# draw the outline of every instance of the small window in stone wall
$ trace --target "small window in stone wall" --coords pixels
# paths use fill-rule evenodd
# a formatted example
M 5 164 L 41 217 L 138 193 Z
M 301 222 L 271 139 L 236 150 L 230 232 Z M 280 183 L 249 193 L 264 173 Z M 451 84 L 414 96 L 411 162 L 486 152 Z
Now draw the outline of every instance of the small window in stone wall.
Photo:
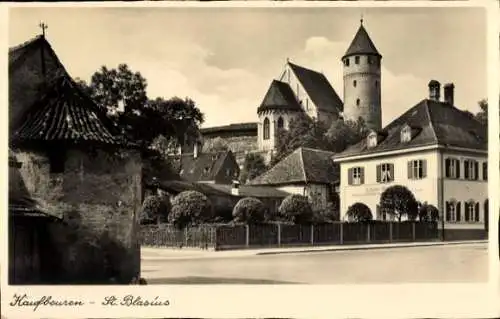
M 53 149 L 48 151 L 48 156 L 50 168 L 50 173 L 54 173 L 55 174 L 64 172 L 66 159 L 66 151 L 61 149 Z
M 360 57 L 359 56 L 355 56 L 355 64 L 359 64 L 360 62 Z
M 356 105 L 359 106 L 360 105 L 360 101 L 359 97 L 356 101 Z

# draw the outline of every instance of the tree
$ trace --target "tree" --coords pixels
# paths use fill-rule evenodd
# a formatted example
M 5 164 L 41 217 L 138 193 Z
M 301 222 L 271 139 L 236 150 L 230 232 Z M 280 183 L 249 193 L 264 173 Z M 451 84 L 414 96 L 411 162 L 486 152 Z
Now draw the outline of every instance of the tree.
M 359 142 L 362 138 L 366 137 L 368 131 L 362 118 L 361 118 L 356 122 L 350 121 L 346 121 L 339 119 L 332 123 L 326 134 L 326 138 L 328 141 L 327 145 L 330 147 L 330 151 L 337 152 L 343 152 L 346 148 Z
M 255 198 L 251 197 L 247 197 L 239 200 L 237 204 L 234 207 L 232 215 L 235 222 L 240 223 L 254 224 L 264 222 L 266 213 L 266 208 L 263 203 L 259 200 Z
M 349 221 L 362 222 L 370 221 L 374 218 L 369 207 L 363 203 L 357 202 L 350 206 L 346 212 L 346 216 L 347 216 Z
M 296 224 L 307 224 L 313 221 L 313 211 L 309 201 L 307 197 L 297 194 L 293 194 L 286 197 L 281 204 L 279 208 L 279 213 L 286 221 L 295 223 Z
M 170 201 L 168 197 L 163 195 L 149 195 L 144 201 L 142 206 L 141 223 L 150 223 L 155 222 L 159 224 L 168 221 L 168 215 L 170 211 L 171 207 Z
M 213 209 L 210 200 L 202 193 L 195 191 L 184 191 L 175 196 L 172 202 L 171 212 L 168 219 L 176 228 L 182 229 L 190 225 L 200 224 L 208 221 L 213 218 Z
M 425 202 L 424 203 L 420 203 L 418 212 L 418 216 L 420 221 L 437 221 L 439 218 L 439 210 L 434 206 Z
M 403 186 L 399 185 L 395 185 L 388 188 L 382 192 L 380 200 L 380 205 L 381 209 L 385 209 L 388 213 L 392 214 L 397 217 L 398 221 L 400 222 L 403 216 L 407 216 L 409 220 L 410 219 L 415 219 L 418 214 L 418 203 L 415 198 L 412 192 L 407 188 Z
M 488 101 L 485 99 L 484 99 L 480 101 L 479 100 L 478 104 L 481 110 L 475 115 L 475 119 L 485 126 L 487 126 L 488 122 Z
M 260 154 L 248 153 L 245 157 L 242 170 L 240 174 L 240 182 L 244 183 L 257 177 L 264 173 L 267 169 L 264 159 Z

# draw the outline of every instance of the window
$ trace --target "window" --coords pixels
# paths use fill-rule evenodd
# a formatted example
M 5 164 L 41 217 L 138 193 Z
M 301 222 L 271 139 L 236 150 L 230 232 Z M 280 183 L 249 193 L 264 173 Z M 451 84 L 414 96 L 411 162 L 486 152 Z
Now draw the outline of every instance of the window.
M 460 178 L 460 161 L 457 159 L 451 158 L 447 158 L 445 161 L 445 173 L 447 178 L 456 178 L 456 179 Z
M 371 56 L 368 56 L 367 59 L 368 64 L 372 64 L 373 63 L 372 58 Z
M 401 131 L 400 135 L 400 139 L 402 143 L 409 142 L 411 139 L 411 128 L 407 126 L 405 126 Z
M 379 85 L 379 81 L 377 79 L 375 82 L 375 86 L 377 89 Z
M 368 139 L 367 143 L 369 148 L 374 147 L 377 145 L 377 133 L 373 132 L 369 134 L 367 138 Z
M 360 62 L 360 57 L 359 56 L 355 56 L 355 64 L 359 64 Z
M 422 179 L 426 177 L 426 169 L 427 171 L 426 164 L 426 160 L 413 160 L 408 162 L 408 178 L 411 179 Z
M 464 221 L 467 222 L 479 222 L 479 203 L 475 203 L 475 202 L 471 200 L 472 201 L 467 202 L 465 206 L 465 216 Z
M 356 105 L 359 106 L 360 106 L 360 101 L 359 97 L 356 101 Z
M 460 202 L 459 202 L 452 200 L 447 202 L 446 203 L 446 221 L 451 222 L 459 222 L 461 219 L 461 206 Z
M 393 181 L 394 179 L 394 165 L 389 163 L 385 163 L 383 164 L 377 165 L 377 182 L 380 183 L 388 183 Z
M 465 160 L 464 163 L 464 178 L 470 180 L 477 180 L 478 178 L 478 162 L 474 160 Z
M 364 168 L 362 167 L 355 167 L 349 169 L 348 172 L 349 185 L 360 185 L 364 184 Z
M 48 156 L 50 168 L 50 173 L 58 174 L 60 173 L 64 173 L 65 167 L 66 156 L 66 152 L 64 150 L 58 149 L 53 149 L 48 152 Z
M 356 87 L 357 86 L 357 82 L 355 79 L 353 82 L 353 86 Z
M 263 138 L 264 140 L 268 140 L 270 137 L 270 122 L 268 118 L 266 117 L 264 120 L 263 134 Z
M 284 127 L 284 121 L 282 117 L 279 117 L 277 123 L 278 129 L 283 129 Z
M 487 162 L 484 162 L 482 165 L 482 176 L 484 181 L 487 181 L 488 179 L 488 169 Z
M 346 58 L 344 61 L 345 66 L 349 66 L 350 63 L 348 62 L 350 62 L 349 59 L 350 58 Z

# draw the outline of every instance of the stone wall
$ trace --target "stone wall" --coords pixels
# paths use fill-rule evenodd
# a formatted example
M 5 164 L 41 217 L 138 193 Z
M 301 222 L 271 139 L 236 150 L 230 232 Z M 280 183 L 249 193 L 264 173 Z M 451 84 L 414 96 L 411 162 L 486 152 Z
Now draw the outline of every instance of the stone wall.
M 244 160 L 246 153 L 256 151 L 257 149 L 257 136 L 235 136 L 237 137 L 229 136 L 225 136 L 222 137 L 205 138 L 203 152 L 209 151 L 208 149 L 212 143 L 216 139 L 222 139 L 233 153 L 239 166 L 243 165 Z
M 131 278 L 140 274 L 140 248 L 138 240 L 138 226 L 141 203 L 141 159 L 138 153 L 131 151 L 125 151 L 119 156 L 113 156 L 109 153 L 101 150 L 91 152 L 78 149 L 72 149 L 67 151 L 64 173 L 58 174 L 50 173 L 50 164 L 48 159 L 42 152 L 17 152 L 17 160 L 22 162 L 21 173 L 27 188 L 31 194 L 42 202 L 46 209 L 63 218 L 64 224 L 53 224 L 50 229 L 51 239 L 56 250 L 53 258 L 58 258 L 62 275 L 61 281 L 89 283 L 106 281 L 113 277 L 117 282 L 128 283 Z

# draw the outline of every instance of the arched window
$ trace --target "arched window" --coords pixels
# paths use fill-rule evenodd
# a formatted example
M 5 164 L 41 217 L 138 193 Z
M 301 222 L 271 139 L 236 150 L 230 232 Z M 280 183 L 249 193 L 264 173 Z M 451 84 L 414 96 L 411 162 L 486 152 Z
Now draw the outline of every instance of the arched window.
M 359 97 L 356 101 L 356 105 L 359 106 L 360 105 L 360 101 Z
M 283 129 L 284 127 L 284 121 L 282 117 L 279 117 L 277 123 L 278 130 L 279 129 Z
M 268 140 L 270 137 L 270 122 L 268 118 L 267 117 L 264 119 L 263 130 L 263 138 L 264 140 Z

